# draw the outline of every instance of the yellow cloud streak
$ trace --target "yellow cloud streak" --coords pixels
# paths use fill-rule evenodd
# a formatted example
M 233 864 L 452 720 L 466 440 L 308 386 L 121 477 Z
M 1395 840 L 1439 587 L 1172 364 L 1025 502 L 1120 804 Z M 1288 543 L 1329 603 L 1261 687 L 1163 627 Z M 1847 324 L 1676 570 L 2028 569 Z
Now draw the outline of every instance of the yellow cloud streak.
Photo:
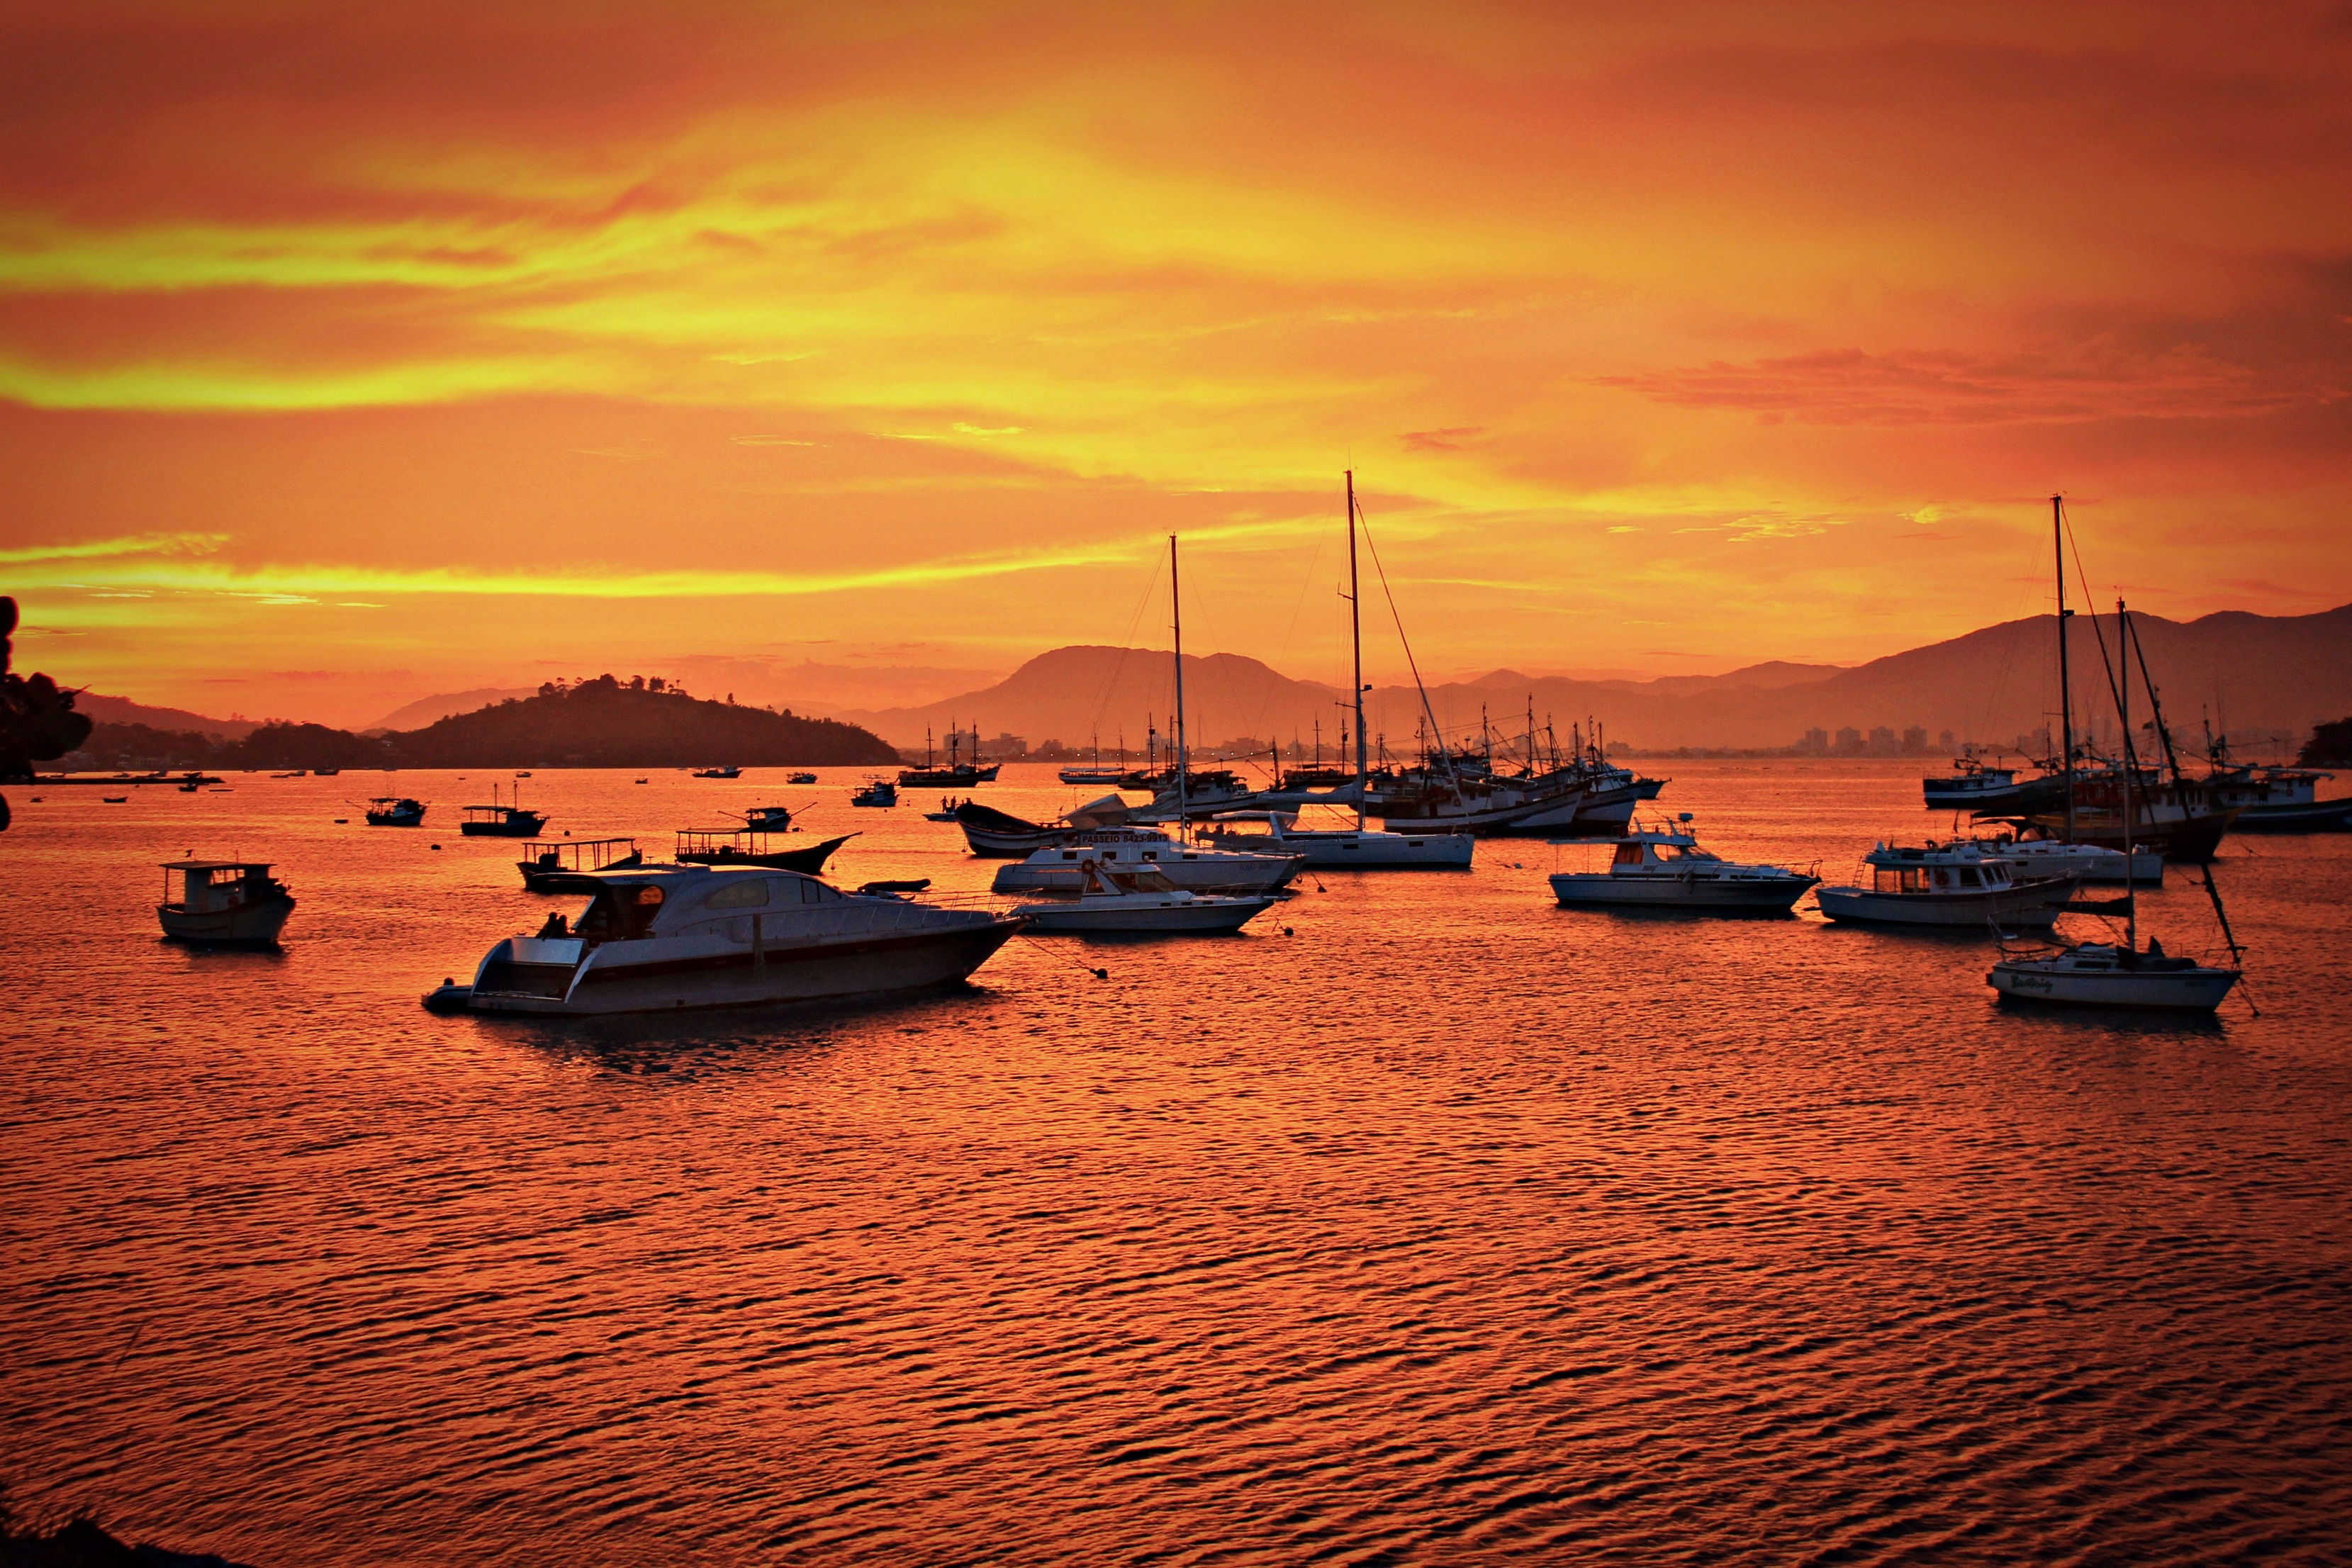
M 693 571 L 544 574 L 466 571 L 447 568 L 391 569 L 325 564 L 268 565 L 242 568 L 214 561 L 126 560 L 131 541 L 13 552 L 32 568 L 10 573 L 9 582 L 16 590 L 116 590 L 226 595 L 253 599 L 360 594 L 613 599 L 791 597 L 960 583 L 1028 573 L 1139 562 L 1162 546 L 1158 536 L 1102 541 L 1010 555 L 953 557 L 848 572 L 804 574 L 733 571 Z M 1297 519 L 1244 521 L 1190 530 L 1183 536 L 1192 541 L 1242 541 L 1312 526 Z M 71 565 L 71 561 L 113 557 L 95 568 Z

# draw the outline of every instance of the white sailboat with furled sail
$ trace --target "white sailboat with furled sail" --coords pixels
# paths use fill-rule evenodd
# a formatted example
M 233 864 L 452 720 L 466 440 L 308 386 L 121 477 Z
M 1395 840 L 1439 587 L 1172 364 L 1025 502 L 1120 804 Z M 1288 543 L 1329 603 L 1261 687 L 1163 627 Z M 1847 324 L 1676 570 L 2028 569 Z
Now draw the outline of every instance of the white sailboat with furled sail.
M 2124 902 L 2125 939 L 2121 943 L 2080 943 L 2048 954 L 2011 955 L 2006 948 L 1986 979 L 2005 999 L 2061 1005 L 2209 1013 L 2214 1011 L 2242 978 L 2242 950 L 2234 938 L 2209 865 L 2200 868 L 2231 960 L 2229 967 L 2216 966 L 2166 953 L 2157 938 L 2141 946 L 2136 898 L 2128 890 Z M 2129 680 L 2135 652 L 2149 695 L 2157 736 L 2168 756 L 2173 752 L 2158 699 L 2123 602 L 2117 600 L 2118 669 L 2111 674 L 2123 731 L 2121 822 L 2126 857 L 2132 853 L 2133 781 L 2138 773 L 2129 714 Z
M 1358 507 L 1349 469 L 1344 476 L 1348 529 L 1355 764 L 1353 785 L 1318 803 L 1352 806 L 1356 820 L 1353 828 L 1301 828 L 1295 810 L 1255 809 L 1208 824 L 1197 835 L 1202 842 L 1226 848 L 1256 848 L 1304 856 L 1307 866 L 1321 869 L 1464 868 L 1472 863 L 1476 840 L 1469 834 L 1438 830 L 1405 833 L 1372 829 L 1367 826 L 1366 798 L 1369 791 L 1369 756 L 1366 734 L 1357 549 Z M 1245 831 L 1243 822 L 1263 825 Z

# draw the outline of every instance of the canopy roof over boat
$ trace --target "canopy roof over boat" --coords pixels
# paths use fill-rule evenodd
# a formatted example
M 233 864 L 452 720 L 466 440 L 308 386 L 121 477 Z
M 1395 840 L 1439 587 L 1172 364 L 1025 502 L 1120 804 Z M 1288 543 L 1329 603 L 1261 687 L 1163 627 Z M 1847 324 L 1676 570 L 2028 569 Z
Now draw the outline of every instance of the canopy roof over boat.
M 210 860 L 186 859 L 179 861 L 161 863 L 161 868 L 168 870 L 191 871 L 216 871 L 221 870 L 268 871 L 274 863 L 235 860 Z

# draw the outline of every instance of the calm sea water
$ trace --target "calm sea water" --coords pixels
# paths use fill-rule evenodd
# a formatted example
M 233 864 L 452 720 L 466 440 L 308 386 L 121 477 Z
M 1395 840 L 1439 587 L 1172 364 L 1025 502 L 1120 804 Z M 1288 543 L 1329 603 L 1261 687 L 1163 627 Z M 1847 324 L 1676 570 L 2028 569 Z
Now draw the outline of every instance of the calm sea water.
M 2346 1562 L 2352 1516 L 2352 1044 L 2344 937 L 2352 837 L 2234 840 L 2221 868 L 2262 1006 L 2193 1024 L 2004 1011 L 1984 984 L 1985 942 L 1781 921 L 1681 921 L 1557 910 L 1542 876 L 1586 852 L 1490 841 L 1473 873 L 1326 876 L 1238 938 L 1115 947 L 1016 941 L 961 992 L 885 1006 L 559 1025 L 426 1016 L 417 994 L 559 906 L 520 891 L 512 847 L 454 831 L 492 777 L 407 773 L 290 782 L 233 774 L 229 794 L 47 788 L 0 843 L 7 1028 L 0 1032 L 0 1467 L 24 1500 L 96 1505 L 126 1533 L 265 1564 Z M 859 829 L 836 873 L 986 887 L 952 826 L 846 805 L 846 772 L 814 787 L 546 771 L 524 786 L 562 833 L 666 835 L 755 802 L 804 803 L 811 833 Z M 1660 805 L 1691 811 L 1718 851 L 1844 871 L 1874 837 L 1927 833 L 1913 765 L 1684 763 Z M 155 863 L 185 851 L 272 858 L 300 899 L 281 954 L 196 954 L 157 941 Z M 2152 925 L 2179 952 L 2210 940 L 2201 893 L 2176 870 Z M 424 832 L 365 829 L 345 803 L 392 786 L 434 802 Z M 1017 767 L 984 799 L 1051 812 L 1079 794 Z

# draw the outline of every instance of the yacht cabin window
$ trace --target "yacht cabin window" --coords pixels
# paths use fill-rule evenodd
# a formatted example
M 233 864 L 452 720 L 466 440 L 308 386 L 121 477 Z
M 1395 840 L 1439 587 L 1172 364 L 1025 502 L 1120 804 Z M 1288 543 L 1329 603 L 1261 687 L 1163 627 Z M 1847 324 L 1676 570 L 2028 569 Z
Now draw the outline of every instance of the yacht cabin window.
M 761 878 L 741 878 L 713 892 L 706 900 L 706 907 L 714 910 L 734 910 L 766 907 L 770 902 L 770 880 Z

